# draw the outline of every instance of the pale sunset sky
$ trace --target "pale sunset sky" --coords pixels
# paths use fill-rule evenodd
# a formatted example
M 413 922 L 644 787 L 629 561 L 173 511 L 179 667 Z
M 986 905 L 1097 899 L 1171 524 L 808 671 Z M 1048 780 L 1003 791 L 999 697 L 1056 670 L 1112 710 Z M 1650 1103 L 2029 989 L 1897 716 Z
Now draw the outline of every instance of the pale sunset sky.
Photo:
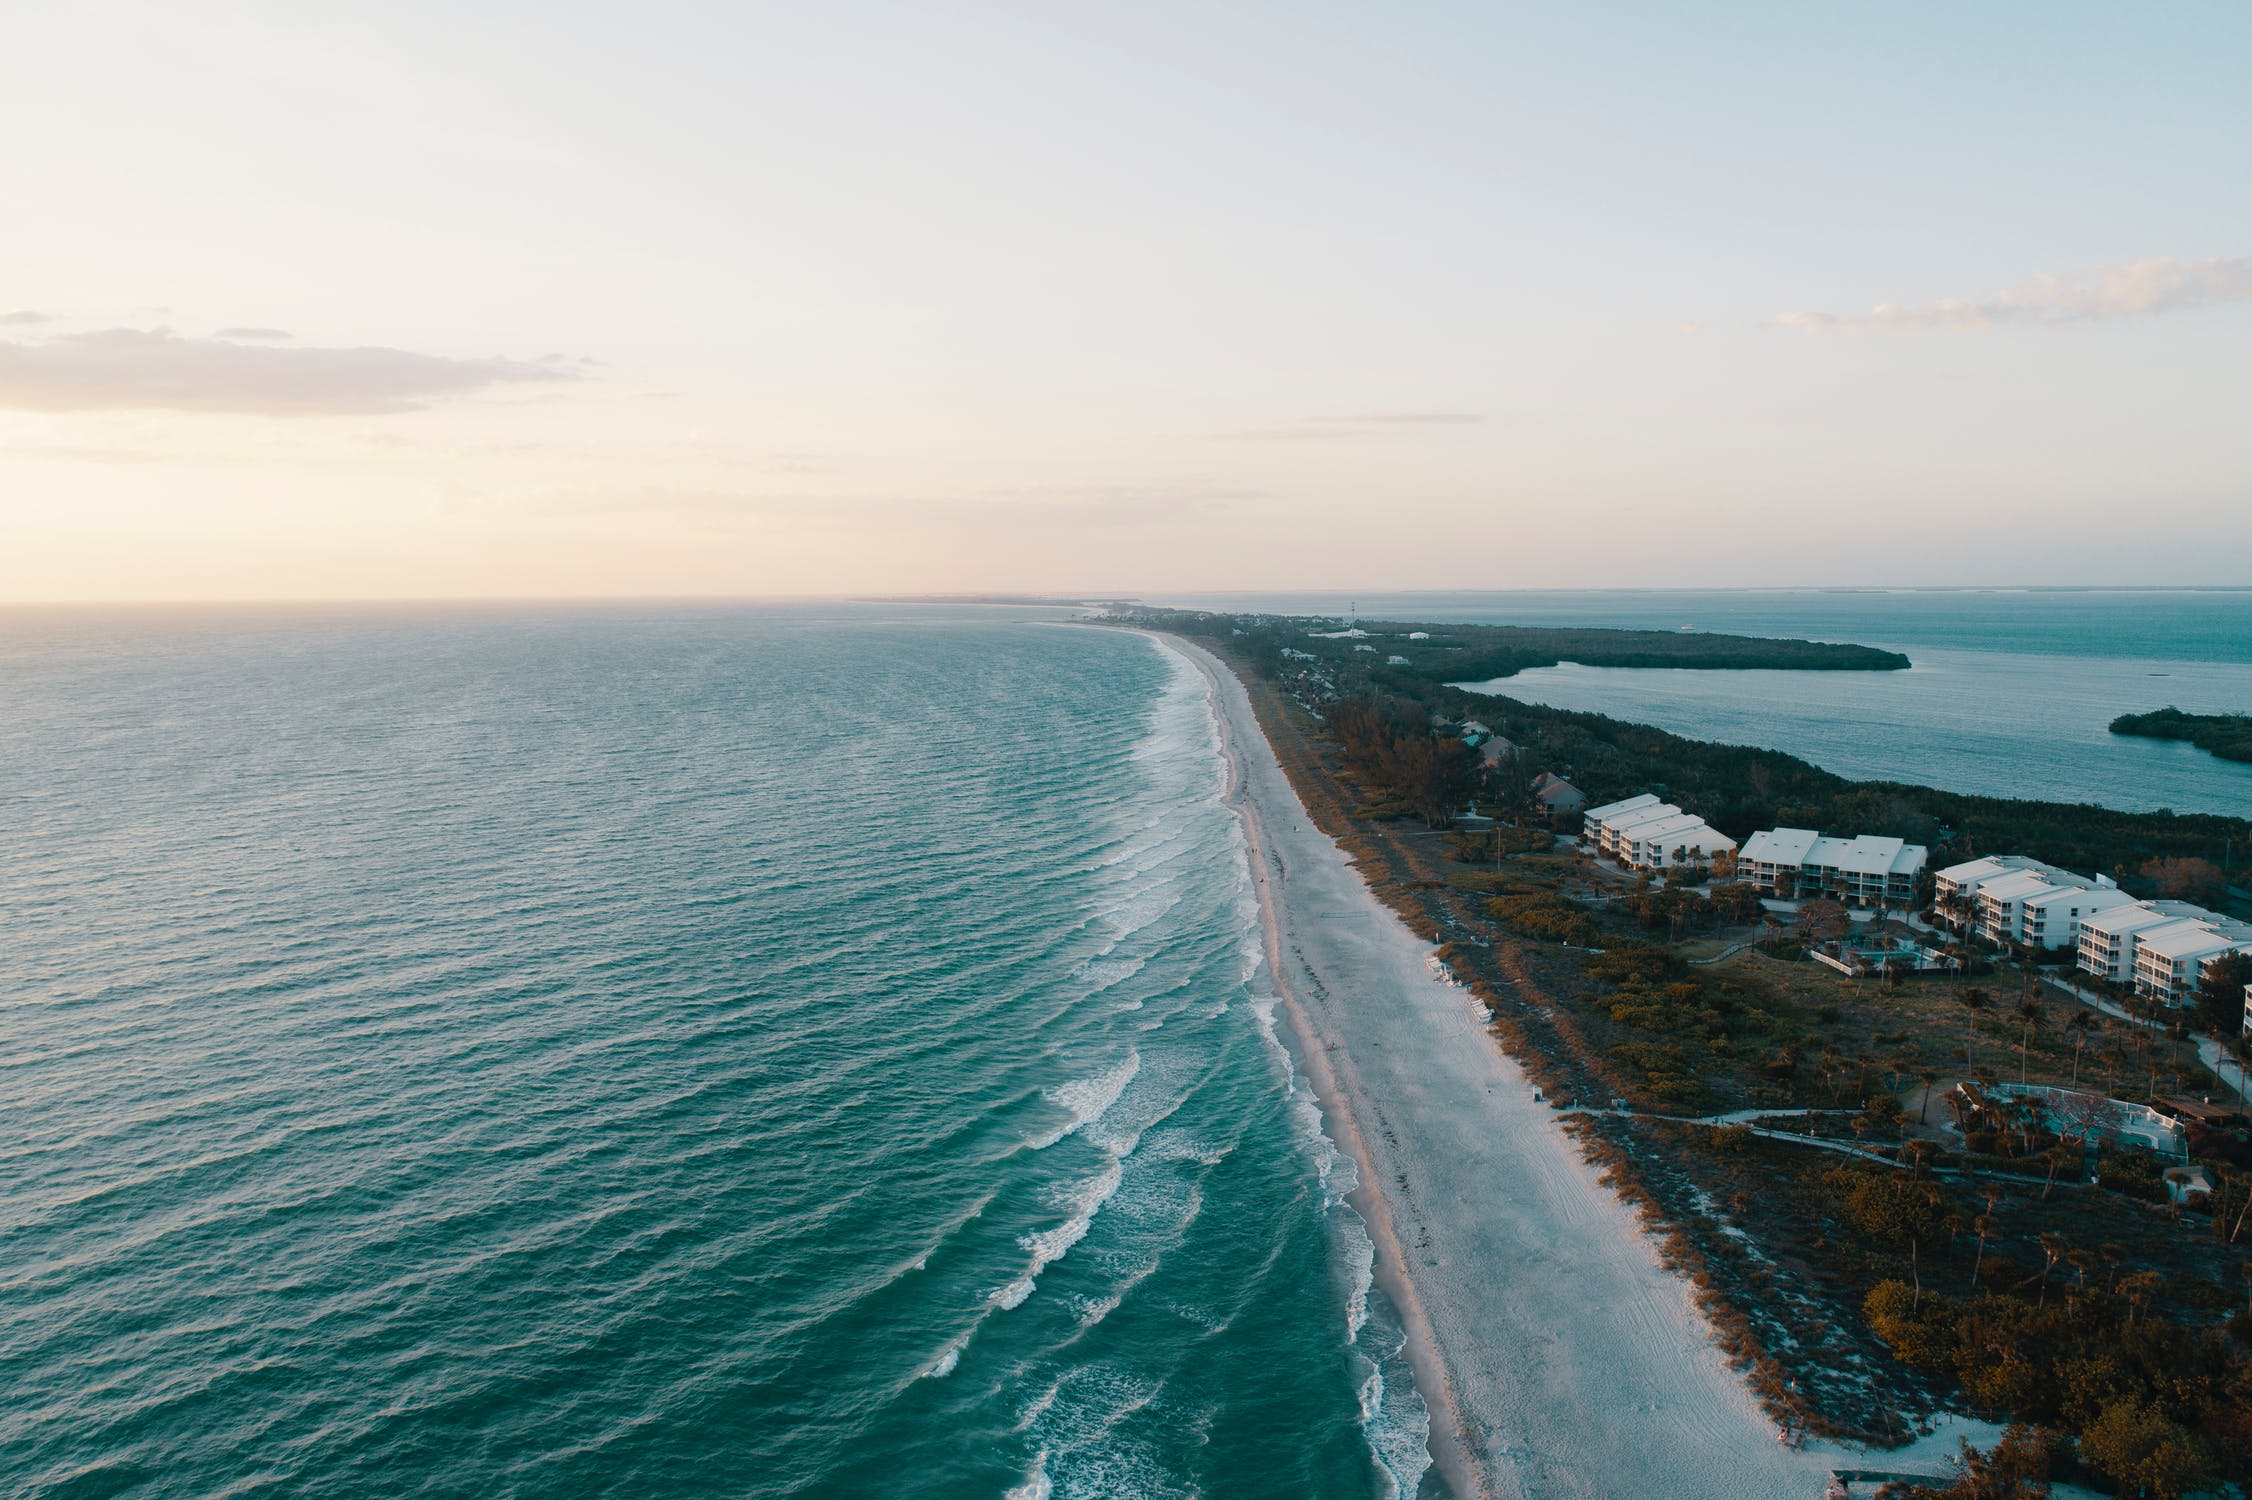
M 2252 9 L 2239 4 L 1806 6 L 814 4 L 85 4 L 13 6 L 0 160 L 0 601 L 777 594 L 883 591 L 2252 582 Z

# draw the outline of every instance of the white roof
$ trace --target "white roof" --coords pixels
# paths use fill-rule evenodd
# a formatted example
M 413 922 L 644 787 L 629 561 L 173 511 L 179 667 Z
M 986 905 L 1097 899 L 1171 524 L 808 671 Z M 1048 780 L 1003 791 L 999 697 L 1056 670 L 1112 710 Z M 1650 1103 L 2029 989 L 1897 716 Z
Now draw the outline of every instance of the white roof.
M 1863 875 L 1908 875 L 1922 869 L 1929 851 L 1894 837 L 1862 835 L 1849 839 L 1826 836 L 1807 829 L 1779 828 L 1756 832 L 1748 838 L 1739 853 L 1739 860 L 1804 867 L 1832 868 Z
M 2224 935 L 2205 923 L 2193 920 L 2186 920 L 2139 933 L 2137 944 L 2137 954 L 2152 953 L 2173 960 L 2193 960 L 2215 955 L 2246 944 L 2249 939 Z
M 2004 863 L 1999 857 L 1986 856 L 1945 868 L 1937 873 L 1937 878 L 1954 883 L 1977 882 L 2000 874 L 2014 867 Z
M 2137 904 L 2131 896 L 2116 887 L 2085 887 L 2058 886 L 2047 891 L 2028 895 L 2022 903 L 2026 909 L 2045 908 L 2071 900 L 2084 903 L 2082 910 L 2095 913 Z
M 2163 911 L 2150 904 L 2135 903 L 2097 912 L 2083 919 L 2082 931 L 2093 931 L 2110 936 L 2120 936 L 2174 923 L 2183 919 L 2180 914 Z
M 2027 856 L 2015 855 L 1984 856 L 1937 872 L 1937 878 L 1953 884 L 1983 887 L 1983 883 L 2010 872 L 2039 872 L 2051 877 L 2051 883 L 2060 885 L 2073 884 L 2084 886 L 2092 884 L 2083 877 Z
M 1757 831 L 1747 837 L 1739 852 L 1739 860 L 1743 862 L 1758 862 L 1797 866 L 1805 863 L 1809 852 L 1822 838 L 1815 830 L 1787 828 Z
M 1635 796 L 1588 810 L 1586 816 L 1592 820 L 1603 821 L 1620 814 L 1657 805 L 1659 800 L 1654 794 L 1644 793 Z
M 1607 828 L 1616 833 L 1638 836 L 1644 828 L 1672 819 L 1688 816 L 1677 806 L 1667 802 L 1639 809 L 1622 816 L 1606 820 Z
M 1701 816 L 1677 812 L 1673 815 L 1663 819 L 1637 823 L 1628 831 L 1633 842 L 1656 841 L 1661 845 L 1681 835 L 1708 834 L 1711 838 L 1733 848 L 1734 842 L 1710 827 Z
M 2055 888 L 2051 880 L 2041 872 L 2032 870 L 2020 870 L 2007 873 L 1982 882 L 1976 890 L 1981 902 L 1989 898 L 2004 902 L 2008 902 L 2045 890 Z
M 1850 873 L 1869 875 L 1888 875 L 1896 871 L 1907 873 L 1921 866 L 1925 852 L 1921 846 L 1908 846 L 1902 839 L 1862 834 L 1851 840 L 1824 838 L 1818 841 L 1810 857 L 1819 866 L 1838 868 Z M 1913 859 L 1905 858 L 1912 849 Z

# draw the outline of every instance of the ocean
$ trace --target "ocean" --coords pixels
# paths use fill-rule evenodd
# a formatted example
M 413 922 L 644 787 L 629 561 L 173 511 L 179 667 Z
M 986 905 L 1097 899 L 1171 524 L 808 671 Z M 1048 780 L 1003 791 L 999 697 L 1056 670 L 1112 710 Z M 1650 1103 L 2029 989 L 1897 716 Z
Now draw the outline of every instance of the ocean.
M 1027 610 L 838 606 L 15 611 L 0 616 L 0 1384 L 0 1491 L 8 1494 L 927 1497 L 1350 1496 L 1418 1492 L 1427 1431 L 1336 1155 L 1276 1033 L 1239 826 L 1226 808 L 1201 682 L 1143 637 L 1034 624 Z
M 2120 714 L 2173 706 L 2196 712 L 2252 712 L 2252 590 L 1811 590 L 1569 591 L 1191 596 L 1154 600 L 1196 608 L 1335 615 L 1357 608 L 1360 618 L 1701 631 L 1851 642 L 1902 651 L 1914 664 L 1902 672 L 1681 671 L 1587 667 L 1568 663 L 1474 686 L 1525 701 L 1651 724 L 1693 738 L 1781 750 L 1853 779 L 1904 781 L 1978 795 L 2252 817 L 2252 766 L 2222 761 L 2188 744 L 2111 735 L 2107 725 Z

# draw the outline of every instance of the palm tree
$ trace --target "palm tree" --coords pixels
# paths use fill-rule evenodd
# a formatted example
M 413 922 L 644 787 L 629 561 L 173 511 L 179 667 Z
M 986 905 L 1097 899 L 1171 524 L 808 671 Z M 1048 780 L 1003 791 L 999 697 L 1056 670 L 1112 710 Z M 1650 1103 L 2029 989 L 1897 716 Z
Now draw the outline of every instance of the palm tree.
M 1973 1066 L 1973 1052 L 1978 1014 L 1990 1005 L 1990 996 L 1987 990 L 1979 986 L 1969 986 L 1962 990 L 1958 998 L 1967 1011 L 1969 1024 L 1966 1045 L 1966 1071 Z
M 2021 1088 L 2027 1082 L 2027 1068 L 2031 1037 L 2045 1019 L 2046 1008 L 2040 999 L 2029 993 L 2017 1008 L 2017 1015 L 2021 1022 L 2021 1040 L 2019 1049 L 2021 1056 Z
M 2081 1009 L 2076 1011 L 2066 1022 L 2066 1029 L 2071 1033 L 2074 1045 L 2074 1061 L 2072 1075 L 2072 1086 L 2076 1088 L 2081 1055 L 2091 1036 L 2100 1033 L 2104 1026 L 2097 1012 Z
M 1998 1230 L 1998 1222 L 1991 1213 L 1979 1214 L 1973 1222 L 1973 1228 L 1977 1236 L 1977 1246 L 1971 1278 L 1971 1289 L 1975 1292 L 1979 1280 L 1985 1242 Z
M 2066 1253 L 2068 1246 L 2062 1236 L 2053 1232 L 2043 1232 L 2037 1237 L 2046 1258 L 2042 1276 L 2042 1288 L 2040 1305 L 2045 1307 L 2046 1290 L 2052 1269 Z
M 1928 1121 L 1929 1090 L 1938 1078 L 1938 1070 L 1927 1062 L 1918 1061 L 1913 1071 L 1922 1086 L 1922 1096 L 1919 1112 L 1919 1125 Z
M 2137 1314 L 2154 1298 L 2162 1285 L 2162 1278 L 2157 1272 L 2143 1271 L 2120 1278 L 2119 1289 L 2131 1305 L 2127 1326 L 2132 1329 Z
M 2114 1094 L 2118 1070 L 2125 1062 L 2125 1053 L 2116 1041 L 2107 1044 L 2099 1054 L 2099 1060 L 2105 1064 L 2107 1069 L 2104 1091 L 2107 1096 Z

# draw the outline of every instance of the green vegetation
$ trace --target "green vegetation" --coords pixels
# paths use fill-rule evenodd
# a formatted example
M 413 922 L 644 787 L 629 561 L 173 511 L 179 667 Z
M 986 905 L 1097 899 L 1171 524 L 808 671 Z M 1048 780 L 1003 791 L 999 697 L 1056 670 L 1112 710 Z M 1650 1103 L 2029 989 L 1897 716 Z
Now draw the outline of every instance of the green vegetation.
M 2108 726 L 2113 734 L 2186 741 L 2222 759 L 2252 764 L 2252 715 L 2199 715 L 2170 707 L 2150 713 L 2121 715 Z
M 2054 1275 L 2062 1256 L 2052 1256 L 2041 1273 L 2021 1282 L 2017 1267 L 2008 1271 L 2009 1287 L 1992 1284 L 1959 1297 L 1894 1279 L 1881 1282 L 1866 1296 L 1865 1313 L 1878 1335 L 1902 1362 L 1958 1385 L 1976 1407 L 2076 1438 L 2079 1462 L 2120 1487 L 2120 1492 L 2173 1499 L 2214 1482 L 2225 1463 L 2239 1469 L 2252 1428 L 2252 1366 L 2231 1352 L 2226 1334 L 2169 1322 L 2148 1312 L 2161 1280 L 2154 1272 L 2088 1277 L 2089 1266 Z M 1942 1224 L 1900 1231 L 1933 1240 L 1946 1232 Z

